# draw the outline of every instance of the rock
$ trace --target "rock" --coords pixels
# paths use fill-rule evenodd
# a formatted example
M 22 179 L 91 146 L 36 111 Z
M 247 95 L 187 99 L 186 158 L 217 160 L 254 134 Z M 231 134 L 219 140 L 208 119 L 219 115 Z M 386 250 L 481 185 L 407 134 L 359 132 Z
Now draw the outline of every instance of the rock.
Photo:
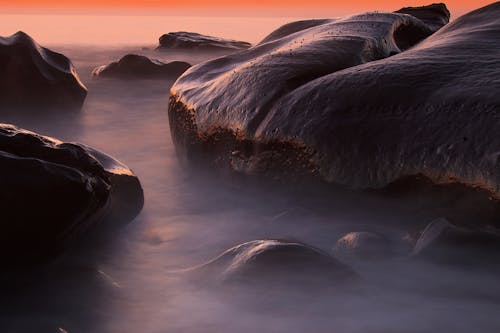
M 171 90 L 169 117 L 172 137 L 182 163 L 204 163 L 214 169 L 267 177 L 288 183 L 315 180 L 352 189 L 381 189 L 405 177 L 422 176 L 434 184 L 459 184 L 468 189 L 480 189 L 484 200 L 500 195 L 500 140 L 498 136 L 500 101 L 500 48 L 498 43 L 500 36 L 500 3 L 494 3 L 459 18 L 435 32 L 437 17 L 447 22 L 447 14 L 434 16 L 430 25 L 411 15 L 396 13 L 370 13 L 334 20 L 314 22 L 310 27 L 279 38 L 266 38 L 267 42 L 242 52 L 209 61 L 193 67 L 181 76 Z M 424 7 L 413 11 L 423 18 Z M 453 198 L 447 196 L 447 204 L 455 207 Z
M 2 212 L 2 232 L 0 236 L 0 263 L 11 265 L 22 265 L 47 259 L 78 240 L 87 232 L 95 230 L 109 230 L 134 218 L 142 210 L 143 194 L 139 181 L 129 168 L 107 155 L 84 145 L 73 143 L 67 143 L 5 124 L 0 124 L 0 173 L 2 188 L 0 192 L 0 208 Z
M 411 256 L 439 263 L 467 266 L 496 266 L 500 257 L 500 234 L 490 231 L 469 229 L 457 226 L 452 224 L 444 218 L 440 218 L 431 222 L 424 230 L 418 239 L 415 245 Z
M 274 283 L 278 284 L 289 283 L 296 283 L 305 286 L 313 286 L 317 283 L 324 283 L 333 284 L 346 281 L 357 276 L 355 272 L 326 253 L 307 245 L 295 242 L 275 240 L 255 240 L 235 246 L 208 263 L 196 269 L 197 272 L 202 272 L 206 275 L 213 276 L 225 282 L 262 283 Z
M 93 72 L 93 77 L 106 77 L 152 79 L 175 79 L 188 69 L 191 65 L 185 62 L 179 61 L 174 61 L 169 63 L 165 63 L 158 60 L 148 58 L 144 56 L 132 54 L 127 54 L 118 61 L 96 68 Z
M 23 32 L 19 32 L 9 37 L 0 37 L 0 82 L 0 110 L 8 110 L 12 108 L 64 108 L 79 109 L 83 104 L 87 93 L 87 89 L 80 80 L 70 60 L 63 55 L 52 51 L 39 45 L 29 36 Z
M 337 255 L 342 256 L 356 257 L 362 259 L 385 259 L 390 258 L 393 252 L 391 243 L 389 239 L 377 233 L 373 232 L 362 231 L 360 232 L 351 232 L 343 236 L 338 240 L 334 249 L 334 253 Z
M 418 7 L 405 7 L 395 12 L 398 13 L 408 14 L 418 18 L 433 29 L 438 30 L 449 22 L 450 18 L 450 13 L 445 4 L 441 3 L 426 6 Z
M 191 32 L 171 32 L 161 36 L 159 39 L 159 45 L 158 49 L 171 49 L 188 50 L 219 51 L 235 51 L 244 50 L 250 48 L 251 44 L 246 42 L 209 36 Z

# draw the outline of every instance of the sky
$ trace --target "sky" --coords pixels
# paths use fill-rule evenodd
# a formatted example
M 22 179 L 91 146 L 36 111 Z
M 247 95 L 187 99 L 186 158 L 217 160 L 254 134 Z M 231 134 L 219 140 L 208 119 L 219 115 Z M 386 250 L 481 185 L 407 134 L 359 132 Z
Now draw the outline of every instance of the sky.
M 308 15 L 319 16 L 325 10 L 335 10 L 340 13 L 376 10 L 394 10 L 406 6 L 413 6 L 429 4 L 433 0 L 354 0 L 350 1 L 328 0 L 181 0 L 59 0 L 0 0 L 0 5 L 3 11 L 12 13 L 21 12 L 35 13 L 39 12 L 48 13 L 97 13 L 101 12 L 106 14 L 137 11 L 147 14 L 162 14 L 170 12 L 174 14 L 201 14 L 206 13 L 210 15 L 218 14 L 241 15 L 241 11 L 245 10 L 246 14 L 259 15 L 265 16 L 281 14 L 288 16 L 296 12 L 300 16 Z M 473 9 L 478 8 L 491 2 L 487 0 L 450 0 L 446 2 L 453 13 L 460 14 Z

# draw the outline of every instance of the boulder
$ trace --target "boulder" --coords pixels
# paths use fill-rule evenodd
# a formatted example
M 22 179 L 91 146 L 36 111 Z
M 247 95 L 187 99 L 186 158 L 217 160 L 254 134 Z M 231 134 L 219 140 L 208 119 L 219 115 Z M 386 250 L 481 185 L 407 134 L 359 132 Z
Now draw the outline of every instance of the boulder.
M 418 239 L 411 254 L 412 257 L 443 264 L 459 265 L 469 267 L 473 265 L 483 267 L 492 266 L 498 270 L 497 264 L 500 257 L 500 233 L 489 230 L 473 229 L 457 226 L 443 218 L 439 218 L 431 222 L 424 230 Z
M 244 50 L 250 48 L 251 44 L 246 42 L 209 36 L 191 32 L 171 32 L 161 36 L 159 39 L 159 45 L 158 49 L 163 50 L 191 50 L 214 51 L 235 51 Z
M 143 201 L 143 192 L 139 181 L 129 168 L 106 154 L 81 144 L 67 143 L 5 124 L 0 124 L 0 175 L 2 187 L 0 194 L 0 208 L 2 212 L 2 232 L 0 238 L 0 263 L 11 265 L 22 265 L 47 259 L 78 240 L 86 233 L 97 229 L 108 231 L 134 218 L 142 209 Z
M 399 180 L 419 176 L 435 184 L 460 184 L 465 188 L 485 191 L 480 195 L 484 200 L 500 195 L 499 127 L 500 90 L 500 3 L 495 3 L 465 15 L 442 27 L 448 21 L 448 13 L 442 5 L 402 10 L 417 16 L 400 13 L 370 13 L 332 20 L 321 20 L 289 26 L 248 50 L 206 62 L 193 67 L 181 76 L 171 89 L 169 116 L 172 137 L 182 162 L 201 161 L 213 169 L 268 177 L 288 183 L 312 179 L 353 189 L 382 189 Z M 448 204 L 454 205 L 448 196 Z
M 202 272 L 204 276 L 212 277 L 217 281 L 259 284 L 275 283 L 280 285 L 291 283 L 297 283 L 304 287 L 322 283 L 335 284 L 355 278 L 357 274 L 351 269 L 328 254 L 302 243 L 277 240 L 256 240 L 241 244 L 229 249 L 213 260 L 206 264 L 196 268 L 197 273 Z
M 144 56 L 132 54 L 127 54 L 118 61 L 98 67 L 92 73 L 94 77 L 109 77 L 129 79 L 176 79 L 192 65 L 181 61 L 176 61 L 165 63 L 155 59 L 150 59 Z
M 23 32 L 19 32 L 9 37 L 0 37 L 0 110 L 9 110 L 13 108 L 49 108 L 80 109 L 86 97 L 87 89 L 80 80 L 70 60 L 63 55 L 52 51 L 39 45 L 29 36 Z

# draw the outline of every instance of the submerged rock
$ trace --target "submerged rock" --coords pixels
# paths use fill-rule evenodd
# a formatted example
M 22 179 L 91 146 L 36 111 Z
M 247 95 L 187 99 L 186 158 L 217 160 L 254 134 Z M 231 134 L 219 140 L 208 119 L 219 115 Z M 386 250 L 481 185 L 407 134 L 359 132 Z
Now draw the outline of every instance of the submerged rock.
M 389 239 L 377 233 L 373 232 L 362 231 L 360 232 L 351 232 L 341 237 L 337 242 L 334 249 L 335 254 L 343 256 L 356 257 L 362 259 L 388 259 L 393 253 L 392 245 Z
M 418 239 L 412 253 L 412 257 L 423 259 L 439 263 L 458 265 L 475 266 L 496 266 L 500 257 L 500 234 L 488 231 L 469 229 L 457 226 L 452 224 L 443 217 L 432 222 L 427 226 Z M 493 268 L 499 269 L 497 266 Z
M 251 47 L 251 44 L 246 42 L 209 36 L 191 32 L 171 32 L 161 36 L 159 39 L 159 45 L 158 49 L 170 49 L 189 50 L 191 49 L 209 51 L 235 51 L 247 49 Z
M 80 80 L 75 69 L 68 58 L 61 54 L 52 51 L 39 45 L 29 36 L 23 32 L 19 32 L 9 37 L 0 37 L 0 110 L 8 110 L 13 107 L 18 108 L 28 108 L 32 107 L 41 108 L 72 108 L 79 109 L 83 104 L 87 93 L 87 89 Z
M 399 13 L 370 13 L 333 20 L 319 20 L 283 27 L 252 49 L 194 66 L 180 77 L 171 90 L 169 117 L 172 137 L 182 162 L 203 161 L 218 170 L 223 169 L 245 174 L 266 176 L 288 182 L 312 179 L 356 189 L 381 189 L 400 179 L 421 175 L 435 184 L 460 184 L 467 188 L 479 188 L 485 191 L 484 199 L 500 193 L 499 154 L 500 140 L 497 134 L 499 127 L 500 91 L 500 3 L 495 3 L 465 15 L 435 31 L 448 20 L 448 13 L 442 5 L 402 10 L 417 16 Z M 448 205 L 454 204 L 448 196 Z
M 181 61 L 174 61 L 169 63 L 165 63 L 155 59 L 150 59 L 144 56 L 132 54 L 127 54 L 118 61 L 96 68 L 92 73 L 94 77 L 113 77 L 120 78 L 163 79 L 175 79 L 187 70 L 191 66 L 189 63 Z
M 0 209 L 2 213 L 2 232 L 0 236 L 0 261 L 4 264 L 20 265 L 45 259 L 74 243 L 85 233 L 98 228 L 109 230 L 134 218 L 142 210 L 143 194 L 139 181 L 130 169 L 111 157 L 81 144 L 67 143 L 5 124 L 0 124 L 0 175 L 2 187 L 0 191 Z
M 357 277 L 355 272 L 326 253 L 307 245 L 299 243 L 276 240 L 255 240 L 234 247 L 226 251 L 218 257 L 205 265 L 199 267 L 195 270 L 226 282 L 238 282 L 259 284 L 275 283 L 279 284 L 290 283 L 297 283 L 303 286 L 313 286 L 317 283 L 337 284 Z

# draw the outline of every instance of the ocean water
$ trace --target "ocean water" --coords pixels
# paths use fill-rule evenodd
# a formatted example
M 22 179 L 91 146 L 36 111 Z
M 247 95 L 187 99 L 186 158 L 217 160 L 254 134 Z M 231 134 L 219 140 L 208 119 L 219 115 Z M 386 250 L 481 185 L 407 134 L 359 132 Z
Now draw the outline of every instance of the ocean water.
M 242 242 L 258 239 L 288 239 L 304 242 L 330 253 L 338 238 L 349 231 L 378 231 L 397 241 L 403 254 L 410 245 L 403 241 L 408 234 L 429 222 L 433 217 L 418 211 L 408 211 L 389 202 L 361 197 L 356 194 L 310 193 L 239 182 L 186 170 L 178 163 L 169 132 L 167 105 L 171 81 L 92 79 L 91 72 L 94 67 L 108 63 L 128 53 L 139 53 L 163 60 L 181 60 L 197 63 L 215 55 L 198 53 L 164 53 L 153 50 L 159 30 L 149 29 L 149 39 L 142 41 L 143 35 L 125 38 L 90 43 L 91 31 L 81 38 L 46 38 L 40 29 L 40 38 L 47 45 L 71 58 L 89 92 L 82 112 L 60 112 L 27 116 L 20 113 L 4 117 L 1 121 L 61 139 L 85 143 L 114 156 L 133 169 L 140 179 L 145 193 L 145 207 L 137 218 L 110 237 L 68 252 L 43 269 L 11 279 L 5 277 L 0 306 L 0 332 L 103 332 L 107 333 L 214 332 L 334 332 L 338 333 L 439 332 L 499 332 L 500 287 L 496 276 L 467 269 L 452 268 L 411 260 L 403 255 L 368 262 L 346 261 L 361 277 L 361 289 L 335 295 L 322 293 L 323 285 L 317 285 L 315 290 L 291 290 L 286 286 L 273 289 L 244 287 L 232 288 L 213 288 L 202 280 L 192 284 L 179 270 L 205 263 L 227 249 Z M 255 42 L 287 19 L 280 19 L 265 24 L 248 21 L 253 36 L 230 34 L 231 26 L 226 26 L 224 36 Z M 165 23 L 164 31 L 179 30 Z M 208 28 L 201 33 L 222 32 Z

